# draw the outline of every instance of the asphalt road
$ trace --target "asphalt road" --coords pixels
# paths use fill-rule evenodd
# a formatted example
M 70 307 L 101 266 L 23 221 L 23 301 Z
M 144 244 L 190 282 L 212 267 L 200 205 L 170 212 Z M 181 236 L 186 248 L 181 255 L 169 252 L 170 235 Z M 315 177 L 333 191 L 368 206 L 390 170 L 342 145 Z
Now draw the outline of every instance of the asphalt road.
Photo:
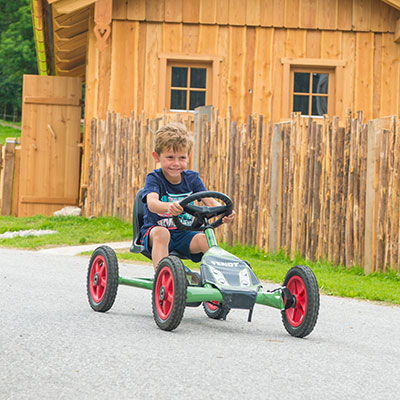
M 114 307 L 107 313 L 95 313 L 88 305 L 86 294 L 87 257 L 0 249 L 0 399 L 238 399 L 251 398 L 340 399 L 377 399 L 398 398 L 400 391 L 400 307 L 373 304 L 369 302 L 321 296 L 320 316 L 314 331 L 305 339 L 293 338 L 286 333 L 278 310 L 256 305 L 252 323 L 247 323 L 247 311 L 233 310 L 225 322 L 208 319 L 201 308 L 187 308 L 181 325 L 174 332 L 164 332 L 157 328 L 152 317 L 150 291 L 120 286 Z M 152 276 L 152 268 L 146 265 L 120 264 L 120 276 Z

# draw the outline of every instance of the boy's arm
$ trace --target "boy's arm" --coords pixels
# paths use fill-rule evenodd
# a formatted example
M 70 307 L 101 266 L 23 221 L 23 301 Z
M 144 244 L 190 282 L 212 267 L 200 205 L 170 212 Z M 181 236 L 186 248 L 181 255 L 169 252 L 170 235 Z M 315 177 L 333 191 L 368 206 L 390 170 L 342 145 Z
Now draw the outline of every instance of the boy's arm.
M 160 214 L 164 214 L 168 213 L 175 216 L 179 215 L 183 212 L 183 208 L 179 204 L 178 202 L 174 202 L 170 203 L 159 201 L 159 194 L 155 192 L 147 193 L 147 205 L 149 210 L 153 213 Z

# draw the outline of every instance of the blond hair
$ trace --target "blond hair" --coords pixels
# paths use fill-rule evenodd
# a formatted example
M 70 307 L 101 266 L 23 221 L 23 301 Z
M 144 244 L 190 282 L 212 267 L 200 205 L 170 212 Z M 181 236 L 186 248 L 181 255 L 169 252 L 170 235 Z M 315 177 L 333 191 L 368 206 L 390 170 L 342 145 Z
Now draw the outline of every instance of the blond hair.
M 184 124 L 180 123 L 170 123 L 165 125 L 158 129 L 155 135 L 155 143 L 154 150 L 159 156 L 163 150 L 171 150 L 177 152 L 182 150 L 187 150 L 188 155 L 192 149 L 193 143 L 193 139 L 192 134 L 188 130 Z

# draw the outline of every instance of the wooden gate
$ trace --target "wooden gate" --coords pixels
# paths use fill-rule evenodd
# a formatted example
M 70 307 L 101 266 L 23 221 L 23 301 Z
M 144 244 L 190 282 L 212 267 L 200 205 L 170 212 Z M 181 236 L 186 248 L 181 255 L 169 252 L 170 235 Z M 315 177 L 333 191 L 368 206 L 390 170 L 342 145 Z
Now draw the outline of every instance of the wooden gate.
M 80 146 L 81 138 L 80 127 L 82 82 L 81 78 L 71 77 L 24 75 L 23 86 L 22 130 L 21 137 L 22 141 L 20 179 L 18 209 L 18 216 L 29 216 L 37 214 L 50 215 L 56 210 L 68 205 L 78 205 L 81 150 Z

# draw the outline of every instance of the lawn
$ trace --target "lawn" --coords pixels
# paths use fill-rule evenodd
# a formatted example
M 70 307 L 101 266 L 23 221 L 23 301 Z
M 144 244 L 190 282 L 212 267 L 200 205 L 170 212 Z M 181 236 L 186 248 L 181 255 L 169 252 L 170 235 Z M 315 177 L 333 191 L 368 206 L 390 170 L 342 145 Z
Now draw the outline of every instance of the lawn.
M 16 123 L 9 123 L 5 121 L 0 120 L 0 144 L 5 144 L 6 137 L 7 138 L 12 137 L 12 138 L 16 137 L 16 138 L 21 136 L 21 129 L 18 129 L 11 126 L 7 126 L 8 124 L 18 126 L 18 124 Z

